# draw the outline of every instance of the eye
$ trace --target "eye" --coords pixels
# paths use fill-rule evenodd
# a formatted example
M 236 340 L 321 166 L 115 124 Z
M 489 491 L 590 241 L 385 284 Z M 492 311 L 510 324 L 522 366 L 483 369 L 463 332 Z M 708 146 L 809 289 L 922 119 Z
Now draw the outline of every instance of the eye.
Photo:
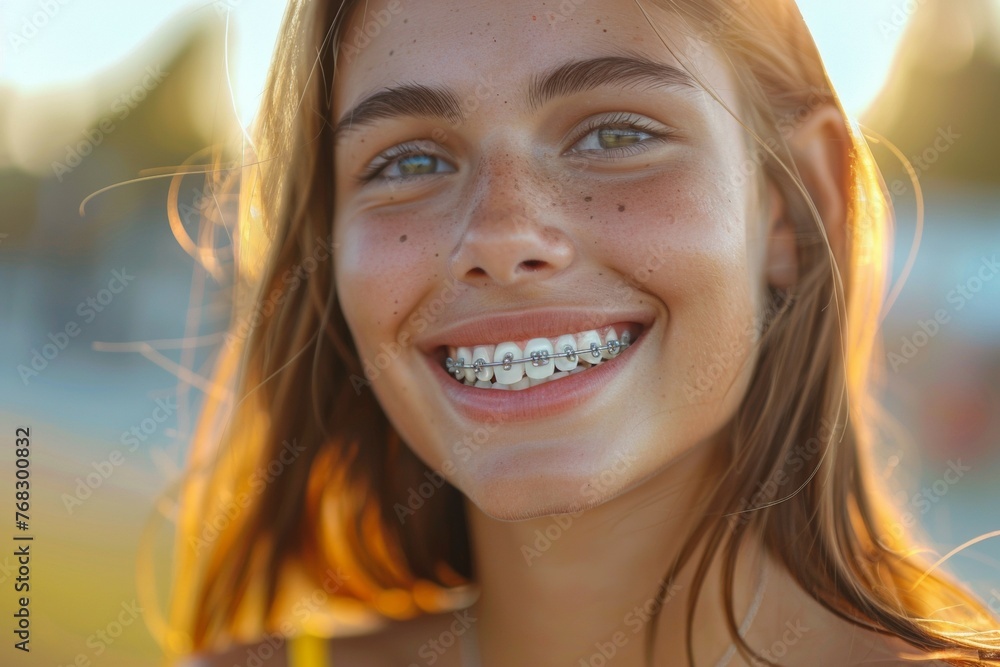
M 591 120 L 577 137 L 576 144 L 567 152 L 577 154 L 604 154 L 603 159 L 613 159 L 643 152 L 655 144 L 669 141 L 675 132 L 667 128 L 654 127 L 652 123 L 627 113 L 620 113 L 610 117 L 599 117 Z
M 447 161 L 421 146 L 420 142 L 411 142 L 393 147 L 378 156 L 358 179 L 363 183 L 379 180 L 389 182 L 410 180 L 417 177 L 438 175 L 444 173 L 452 173 L 456 170 Z M 443 172 L 440 167 L 447 167 Z

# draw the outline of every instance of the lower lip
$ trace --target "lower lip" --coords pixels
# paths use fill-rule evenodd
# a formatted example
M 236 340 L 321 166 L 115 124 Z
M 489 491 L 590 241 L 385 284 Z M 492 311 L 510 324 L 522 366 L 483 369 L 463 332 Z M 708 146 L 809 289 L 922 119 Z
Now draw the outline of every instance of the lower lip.
M 481 422 L 512 421 L 527 421 L 543 419 L 574 409 L 602 409 L 596 398 L 608 384 L 629 365 L 628 361 L 641 345 L 648 332 L 648 328 L 643 331 L 635 342 L 627 347 L 616 356 L 582 372 L 522 390 L 504 390 L 470 387 L 456 380 L 433 358 L 425 357 L 444 392 L 458 411 L 471 420 Z

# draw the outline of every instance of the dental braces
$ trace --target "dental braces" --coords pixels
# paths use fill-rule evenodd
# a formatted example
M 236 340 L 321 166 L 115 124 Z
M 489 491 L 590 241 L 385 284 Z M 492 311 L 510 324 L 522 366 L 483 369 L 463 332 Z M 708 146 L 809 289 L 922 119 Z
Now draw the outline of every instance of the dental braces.
M 589 352 L 594 359 L 600 359 L 602 351 L 607 350 L 612 357 L 617 356 L 619 352 L 630 345 L 631 335 L 626 330 L 622 335 L 620 340 L 612 340 L 602 346 L 592 342 L 589 349 L 575 349 L 569 345 L 564 346 L 563 351 L 550 353 L 543 351 L 533 351 L 528 358 L 514 359 L 511 352 L 506 353 L 501 361 L 489 362 L 482 358 L 477 359 L 467 366 L 463 357 L 459 357 L 457 361 L 450 357 L 446 357 L 445 364 L 448 371 L 459 379 L 465 369 L 472 369 L 478 378 L 483 368 L 501 366 L 508 371 L 517 363 L 530 363 L 535 367 L 546 366 L 551 359 L 564 357 L 571 361 L 575 360 L 577 356 Z

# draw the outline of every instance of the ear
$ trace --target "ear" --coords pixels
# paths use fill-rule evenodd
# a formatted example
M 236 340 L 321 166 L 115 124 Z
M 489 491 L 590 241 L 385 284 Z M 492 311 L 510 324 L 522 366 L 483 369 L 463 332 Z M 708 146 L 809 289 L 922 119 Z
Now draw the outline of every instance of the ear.
M 788 141 L 796 167 L 822 220 L 832 249 L 839 265 L 845 258 L 846 246 L 848 200 L 850 188 L 850 157 L 852 146 L 845 120 L 840 110 L 832 104 L 825 104 L 812 111 L 805 120 L 794 125 Z
M 837 262 L 843 267 L 846 256 L 846 220 L 849 191 L 849 161 L 851 143 L 845 121 L 839 109 L 830 103 L 814 109 L 803 121 L 794 124 L 787 136 L 795 167 L 821 218 Z M 769 184 L 772 202 L 772 212 L 781 211 L 781 219 L 772 220 L 768 252 L 768 281 L 776 288 L 787 289 L 794 283 L 797 267 L 795 244 L 796 231 L 794 223 L 786 218 L 784 202 L 776 206 L 775 198 L 782 199 L 775 186 Z
M 795 225 L 788 219 L 783 198 L 774 182 L 768 179 L 767 184 L 768 206 L 768 230 L 765 266 L 767 283 L 771 286 L 784 291 L 790 289 L 797 281 L 798 265 Z

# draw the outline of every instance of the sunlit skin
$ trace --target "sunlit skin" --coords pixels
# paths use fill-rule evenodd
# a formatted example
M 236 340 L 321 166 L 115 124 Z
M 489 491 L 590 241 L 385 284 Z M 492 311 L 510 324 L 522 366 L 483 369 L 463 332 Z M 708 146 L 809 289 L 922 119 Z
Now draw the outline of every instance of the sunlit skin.
M 446 475 L 466 497 L 482 596 L 475 607 L 483 665 L 576 665 L 621 630 L 628 640 L 616 650 L 614 665 L 642 665 L 642 637 L 623 619 L 652 596 L 690 521 L 695 500 L 724 461 L 728 425 L 746 390 L 752 368 L 751 348 L 768 284 L 788 288 L 795 276 L 795 248 L 776 188 L 740 176 L 750 158 L 744 130 L 719 101 L 701 87 L 606 86 L 529 107 L 524 96 L 531 78 L 572 60 L 627 53 L 678 66 L 632 0 L 587 1 L 554 25 L 546 15 L 553 5 L 525 1 L 484 2 L 436 0 L 407 4 L 357 56 L 340 60 L 334 90 L 334 121 L 375 90 L 404 83 L 455 88 L 466 114 L 459 124 L 419 117 L 385 119 L 349 131 L 336 146 L 336 280 L 340 303 L 362 360 L 372 363 L 398 340 L 407 341 L 369 384 L 399 434 L 429 467 Z M 454 446 L 484 427 L 456 411 L 431 373 L 422 343 L 450 325 L 489 313 L 533 311 L 572 307 L 599 312 L 643 311 L 651 320 L 632 356 L 611 361 L 622 366 L 597 404 L 532 421 L 500 421 L 472 454 Z M 750 637 L 763 649 L 780 639 L 788 621 L 802 620 L 811 630 L 787 647 L 787 658 L 812 656 L 812 664 L 852 664 L 868 645 L 828 618 L 775 571 Z M 671 45 L 682 50 L 728 108 L 740 112 L 739 87 L 716 49 L 686 41 L 675 17 L 644 5 Z M 714 578 L 710 577 L 698 615 L 694 649 L 704 664 L 713 664 L 729 646 Z M 659 619 L 658 664 L 681 664 L 687 587 L 682 583 Z M 736 603 L 739 617 L 748 609 L 757 570 L 748 560 L 738 571 Z M 528 563 L 523 546 L 534 548 L 556 514 L 570 514 L 571 523 Z M 429 635 L 419 633 L 397 644 L 400 660 L 420 661 L 413 652 Z M 388 149 L 415 142 L 418 157 L 377 160 Z M 395 180 L 357 181 L 374 164 Z M 451 650 L 437 664 L 458 666 L 458 650 Z M 819 134 L 822 118 L 800 130 Z M 369 12 L 384 10 L 387 3 L 372 2 Z M 362 23 L 357 11 L 346 34 Z

